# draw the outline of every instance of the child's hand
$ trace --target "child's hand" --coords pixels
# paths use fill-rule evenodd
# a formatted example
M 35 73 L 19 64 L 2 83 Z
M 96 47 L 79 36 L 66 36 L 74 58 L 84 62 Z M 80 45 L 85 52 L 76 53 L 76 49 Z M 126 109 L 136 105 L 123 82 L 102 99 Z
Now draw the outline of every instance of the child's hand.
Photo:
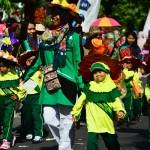
M 18 96 L 16 95 L 12 95 L 11 98 L 12 100 L 16 101 L 18 98 Z
M 119 111 L 118 113 L 117 111 L 117 119 L 119 120 L 124 118 L 125 117 L 125 113 L 123 111 Z

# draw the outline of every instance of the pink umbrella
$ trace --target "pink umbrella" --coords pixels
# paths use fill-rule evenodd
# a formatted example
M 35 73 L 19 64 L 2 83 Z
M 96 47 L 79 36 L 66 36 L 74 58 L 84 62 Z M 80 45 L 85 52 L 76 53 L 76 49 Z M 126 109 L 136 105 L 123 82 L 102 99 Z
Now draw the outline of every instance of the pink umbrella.
M 103 18 L 99 18 L 95 20 L 92 24 L 92 26 L 101 27 L 108 27 L 121 26 L 120 23 L 115 20 L 115 19 L 107 17 L 101 17 Z

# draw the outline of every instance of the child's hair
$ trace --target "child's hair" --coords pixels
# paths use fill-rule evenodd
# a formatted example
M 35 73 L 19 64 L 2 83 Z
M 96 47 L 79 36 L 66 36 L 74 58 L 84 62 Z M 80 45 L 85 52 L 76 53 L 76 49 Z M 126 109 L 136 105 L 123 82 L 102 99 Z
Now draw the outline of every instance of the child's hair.
M 127 39 L 129 35 L 132 35 L 135 39 L 134 43 L 132 44 L 137 45 L 137 35 L 134 31 L 130 31 L 126 33 L 126 42 L 124 43 L 128 43 L 128 40 Z

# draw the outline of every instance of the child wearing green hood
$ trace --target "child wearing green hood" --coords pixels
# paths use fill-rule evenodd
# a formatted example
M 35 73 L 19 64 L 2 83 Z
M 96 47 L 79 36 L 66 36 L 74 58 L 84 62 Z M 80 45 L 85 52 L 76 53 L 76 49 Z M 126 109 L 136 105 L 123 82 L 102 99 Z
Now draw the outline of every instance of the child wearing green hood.
M 87 150 L 98 150 L 98 136 L 101 135 L 108 150 L 120 150 L 120 146 L 115 131 L 114 119 L 114 115 L 116 116 L 118 120 L 123 119 L 126 113 L 123 104 L 119 98 L 121 94 L 118 90 L 115 84 L 111 78 L 110 75 L 110 68 L 105 64 L 101 62 L 96 62 L 91 65 L 91 70 L 93 77 L 93 81 L 91 81 L 85 86 L 81 95 L 74 106 L 71 113 L 73 117 L 74 121 L 76 121 L 79 119 L 82 108 L 85 103 L 86 111 L 86 119 L 88 131 L 87 142 Z

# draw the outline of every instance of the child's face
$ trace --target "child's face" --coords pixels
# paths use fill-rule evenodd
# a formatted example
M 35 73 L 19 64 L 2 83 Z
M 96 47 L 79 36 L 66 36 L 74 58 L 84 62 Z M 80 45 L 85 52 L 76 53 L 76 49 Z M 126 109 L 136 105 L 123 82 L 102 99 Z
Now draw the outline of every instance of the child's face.
M 132 69 L 132 67 L 133 67 L 131 62 L 125 62 L 127 63 L 123 63 L 123 68 Z
M 4 66 L 0 66 L 0 73 L 2 74 L 6 74 L 9 70 L 9 68 Z
M 105 78 L 107 74 L 108 73 L 106 73 L 102 71 L 98 70 L 96 71 L 95 71 L 93 75 L 94 81 L 96 81 L 98 84 L 98 82 L 102 82 Z
M 32 36 L 35 34 L 35 25 L 30 23 L 29 22 L 27 29 L 27 33 Z
M 130 34 L 127 38 L 127 42 L 128 40 L 129 45 L 131 45 L 135 42 L 135 38 L 131 35 Z
M 30 57 L 28 60 L 27 58 L 26 65 L 29 66 L 30 66 L 35 58 L 35 56 Z
M 58 15 L 54 16 L 53 15 L 52 20 L 53 26 L 59 26 L 61 24 L 60 21 L 60 16 Z

